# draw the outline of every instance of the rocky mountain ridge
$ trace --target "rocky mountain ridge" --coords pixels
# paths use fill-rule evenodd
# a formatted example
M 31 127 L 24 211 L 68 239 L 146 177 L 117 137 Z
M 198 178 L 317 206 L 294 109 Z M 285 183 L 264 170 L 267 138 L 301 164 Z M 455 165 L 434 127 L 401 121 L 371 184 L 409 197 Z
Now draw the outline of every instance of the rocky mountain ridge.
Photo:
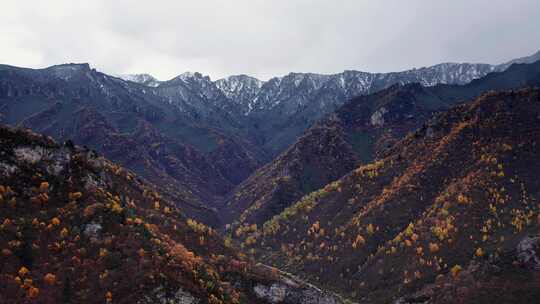
M 434 86 L 438 84 L 465 84 L 493 72 L 505 71 L 512 63 L 531 63 L 540 58 L 540 52 L 528 57 L 519 58 L 499 65 L 463 63 L 443 63 L 432 66 L 398 72 L 384 73 L 371 73 L 351 70 L 329 75 L 309 73 L 291 73 L 281 77 L 274 77 L 266 81 L 261 81 L 253 77 L 245 75 L 232 76 L 214 81 L 199 73 L 185 73 L 168 81 L 159 82 L 158 91 L 160 86 L 168 87 L 163 90 L 171 102 L 182 100 L 181 103 L 200 104 L 211 103 L 224 111 L 239 123 L 244 123 L 248 128 L 257 130 L 257 136 L 252 140 L 259 141 L 268 152 L 274 155 L 280 152 L 288 146 L 308 127 L 315 121 L 334 110 L 351 98 L 372 93 L 396 84 L 419 83 L 424 86 Z M 182 79 L 182 84 L 174 80 Z M 136 76 L 129 80 L 137 80 Z M 239 116 L 247 116 L 245 120 Z M 142 82 L 147 78 L 142 77 Z

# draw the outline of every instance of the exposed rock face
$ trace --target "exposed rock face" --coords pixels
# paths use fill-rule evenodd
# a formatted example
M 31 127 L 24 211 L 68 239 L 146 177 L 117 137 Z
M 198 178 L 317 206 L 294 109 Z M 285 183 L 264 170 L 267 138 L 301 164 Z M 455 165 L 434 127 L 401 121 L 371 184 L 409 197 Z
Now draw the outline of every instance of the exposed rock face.
M 32 164 L 33 164 L 41 160 L 43 156 L 46 152 L 41 148 L 22 147 L 14 150 L 14 153 L 19 161 L 22 162 L 26 162 Z
M 342 300 L 335 296 L 316 289 L 311 287 L 305 288 L 297 288 L 281 283 L 275 283 L 270 286 L 259 284 L 254 287 L 254 291 L 258 298 L 262 299 L 272 304 L 340 304 L 344 303 Z
M 517 245 L 516 252 L 519 263 L 523 265 L 530 269 L 540 270 L 540 236 L 527 236 Z
M 310 291 L 305 291 L 302 295 L 304 296 L 303 297 L 300 303 L 301 304 L 340 304 L 344 303 L 343 301 L 339 299 L 332 295 L 319 292 L 312 290 L 308 290 Z
M 236 75 L 221 79 L 214 82 L 217 87 L 230 99 L 241 106 L 243 114 L 246 115 L 253 110 L 253 102 L 255 99 L 264 82 L 252 77 L 245 75 Z
M 254 287 L 254 291 L 259 298 L 264 299 L 274 304 L 281 303 L 285 298 L 287 294 L 287 286 L 282 284 L 275 283 L 270 286 L 261 285 L 257 285 Z
M 17 171 L 18 168 L 16 166 L 0 162 L 0 176 L 7 178 Z
M 118 77 L 127 81 L 130 81 L 142 84 L 151 87 L 156 87 L 161 83 L 157 79 L 152 76 L 148 74 L 131 74 L 115 75 Z
M 308 282 L 305 281 L 290 273 L 273 268 L 273 272 L 277 272 L 279 279 L 277 282 L 271 283 L 261 283 L 257 284 L 252 288 L 257 298 L 261 299 L 268 303 L 275 304 L 342 304 L 347 303 L 352 304 L 351 300 L 345 300 L 336 294 L 322 290 Z M 272 269 L 272 268 L 262 264 L 262 268 L 268 269 Z
M 92 223 L 94 222 L 87 224 L 84 229 L 84 234 L 89 237 L 97 237 L 99 233 L 102 229 L 102 225 L 98 223 Z
M 374 113 L 372 114 L 371 119 L 371 125 L 375 126 L 379 126 L 379 127 L 384 125 L 384 114 L 388 112 L 388 111 L 386 108 L 382 107 Z
M 200 302 L 199 300 L 181 288 L 174 293 L 168 295 L 164 287 L 158 287 L 153 290 L 153 294 L 144 296 L 144 298 L 138 301 L 137 304 L 196 304 Z

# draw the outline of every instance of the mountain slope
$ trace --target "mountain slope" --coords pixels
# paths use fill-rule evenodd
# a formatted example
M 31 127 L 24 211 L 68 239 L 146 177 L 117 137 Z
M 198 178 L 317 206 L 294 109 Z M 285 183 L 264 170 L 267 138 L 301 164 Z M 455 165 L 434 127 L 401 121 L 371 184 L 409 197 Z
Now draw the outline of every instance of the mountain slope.
M 240 105 L 242 113 L 245 115 L 251 111 L 253 107 L 253 101 L 264 83 L 256 78 L 245 75 L 234 75 L 226 78 L 220 79 L 214 82 L 217 88 L 223 92 L 229 99 Z
M 489 74 L 485 77 L 462 86 L 440 85 L 432 87 L 424 87 L 418 84 L 397 85 L 370 95 L 357 97 L 342 106 L 328 118 L 317 123 L 311 128 L 290 148 L 264 167 L 258 170 L 231 193 L 226 200 L 226 209 L 231 211 L 230 223 L 236 221 L 232 228 L 242 226 L 261 225 L 268 218 L 280 212 L 302 196 L 331 182 L 351 171 L 359 162 L 366 163 L 380 156 L 408 133 L 420 127 L 438 111 L 442 111 L 492 89 L 502 89 L 517 88 L 528 85 L 540 85 L 540 62 L 528 65 L 515 65 L 504 72 Z M 288 195 L 279 195 L 285 188 Z
M 239 113 L 239 109 L 237 104 L 227 98 L 223 92 L 217 88 L 210 78 L 199 73 L 194 73 L 186 72 L 168 81 L 163 82 L 154 90 L 157 94 L 163 97 L 171 104 L 179 108 L 179 110 L 185 113 L 192 113 L 190 118 L 195 122 L 202 121 L 206 124 L 213 126 L 220 126 L 222 130 L 238 128 L 241 129 L 243 117 Z
M 281 274 L 278 270 L 254 265 L 219 236 L 216 231 L 186 216 L 184 212 L 133 173 L 83 148 L 56 144 L 52 139 L 26 131 L 0 127 L 0 302 L 5 303 L 196 303 L 304 303 L 342 303 L 339 298 Z
M 368 303 L 387 303 L 401 298 L 400 303 L 434 301 L 444 303 L 489 302 L 498 301 L 504 285 L 504 298 L 506 303 L 524 303 L 538 296 L 537 288 L 540 278 L 534 256 L 540 255 L 536 236 L 540 231 L 540 183 L 535 174 L 540 168 L 537 159 L 540 141 L 540 91 L 536 89 L 484 94 L 472 103 L 459 106 L 442 113 L 393 147 L 380 160 L 358 168 L 335 182 L 306 196 L 274 218 L 255 229 L 243 230 L 244 247 L 251 248 L 264 261 L 305 275 L 314 281 Z
M 241 225 L 261 224 L 280 212 L 305 194 L 320 188 L 330 181 L 337 179 L 352 169 L 358 161 L 350 146 L 346 144 L 345 140 L 337 135 L 342 133 L 340 124 L 327 124 L 313 127 L 291 147 L 275 160 L 258 170 L 232 192 L 226 199 L 226 206 L 221 209 L 228 215 L 223 222 L 228 223 L 234 222 L 233 229 Z
M 187 110 L 167 101 L 155 89 L 129 82 L 100 73 L 83 64 L 69 64 L 39 70 L 25 69 L 7 66 L 0 66 L 0 121 L 14 125 L 22 125 L 52 136 L 61 141 L 69 139 L 93 149 L 131 168 L 154 183 L 167 189 L 167 193 L 174 194 L 177 201 L 196 206 L 193 212 L 209 215 L 200 219 L 213 223 L 211 211 L 205 205 L 211 205 L 217 197 L 224 195 L 238 182 L 246 177 L 266 159 L 265 153 L 245 139 L 231 133 L 233 128 L 224 123 L 219 114 L 212 115 L 221 129 L 214 129 L 211 120 L 202 120 L 194 118 L 203 115 L 193 109 Z M 239 168 L 233 168 L 227 164 L 236 164 Z M 213 113 L 220 112 L 214 109 Z

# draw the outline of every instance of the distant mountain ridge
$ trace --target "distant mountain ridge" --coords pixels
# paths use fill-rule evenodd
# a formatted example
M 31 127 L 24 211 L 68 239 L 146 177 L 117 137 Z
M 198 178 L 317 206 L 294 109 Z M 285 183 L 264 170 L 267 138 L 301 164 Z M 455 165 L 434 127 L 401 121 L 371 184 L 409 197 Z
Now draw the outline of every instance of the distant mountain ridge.
M 180 80 L 187 84 L 199 85 L 198 91 L 200 95 L 209 96 L 215 95 L 208 93 L 217 88 L 228 98 L 238 103 L 242 107 L 241 111 L 244 115 L 248 115 L 252 112 L 268 110 L 287 102 L 292 103 L 291 97 L 304 97 L 297 100 L 295 104 L 289 106 L 302 107 L 309 99 L 310 95 L 316 95 L 315 91 L 323 89 L 339 91 L 341 96 L 348 98 L 363 94 L 368 94 L 396 83 L 402 84 L 416 82 L 426 86 L 432 86 L 438 84 L 464 84 L 484 76 L 490 72 L 504 70 L 508 65 L 471 64 L 467 63 L 443 63 L 432 66 L 398 72 L 382 73 L 372 73 L 353 70 L 347 70 L 341 73 L 333 74 L 299 73 L 292 73 L 279 77 L 273 77 L 267 81 L 263 81 L 249 75 L 235 75 L 213 81 L 208 76 L 204 76 L 200 73 L 187 72 L 167 81 L 159 81 L 147 74 L 118 75 L 122 79 L 153 87 L 170 86 Z M 180 96 L 186 99 L 190 96 Z M 300 90 L 299 94 L 293 90 Z
M 511 65 L 516 63 L 527 64 L 533 63 L 540 60 L 540 51 L 537 52 L 529 56 L 519 58 L 512 60 L 509 61 L 509 62 L 502 64 L 498 66 L 498 69 L 501 70 L 508 68 Z
M 403 84 L 417 82 L 424 86 L 433 86 L 439 84 L 465 84 L 475 79 L 480 78 L 493 71 L 502 71 L 515 63 L 531 63 L 540 60 L 540 51 L 530 56 L 514 59 L 502 64 L 464 63 L 446 62 L 427 67 L 415 68 L 398 72 L 374 73 L 352 70 L 347 70 L 341 73 L 331 74 L 303 73 L 292 73 L 279 77 L 273 77 L 266 81 L 260 80 L 255 77 L 243 74 L 230 76 L 213 81 L 209 77 L 197 72 L 187 72 L 167 81 L 160 81 L 148 74 L 133 74 L 117 75 L 122 79 L 154 87 L 169 83 L 178 78 L 186 82 L 194 78 L 204 78 L 211 82 L 229 98 L 238 102 L 243 107 L 242 111 L 247 115 L 252 111 L 259 109 L 260 110 L 278 105 L 282 100 L 276 97 L 283 92 L 285 87 L 298 87 L 304 84 L 309 86 L 310 91 L 333 87 L 342 89 L 345 96 L 350 97 L 373 92 L 395 83 Z
M 315 121 L 334 110 L 351 98 L 372 93 L 396 84 L 419 83 L 424 86 L 433 86 L 439 84 L 465 84 L 493 72 L 506 70 L 512 63 L 531 63 L 540 59 L 540 51 L 533 55 L 512 60 L 499 65 L 466 63 L 443 63 L 428 67 L 416 68 L 399 72 L 381 73 L 373 73 L 351 70 L 329 75 L 312 73 L 290 73 L 284 76 L 272 78 L 265 82 L 247 75 L 235 75 L 213 81 L 207 76 L 197 73 L 184 73 L 170 80 L 150 83 L 160 91 L 166 91 L 165 95 L 173 102 L 192 104 L 200 103 L 201 98 L 217 107 L 222 106 L 226 113 L 232 116 L 245 116 L 248 127 L 257 129 L 257 139 L 267 151 L 274 155 L 286 148 L 298 136 Z M 123 76 L 124 79 L 144 84 L 148 83 L 146 74 Z M 241 121 L 241 117 L 235 119 Z
M 242 83 L 250 82 L 254 82 L 258 83 L 257 88 L 261 89 L 262 85 L 274 79 L 282 79 L 291 74 L 318 76 L 327 80 L 332 77 L 342 75 L 348 72 L 369 74 L 376 75 L 380 78 L 384 78 L 384 75 L 394 74 L 429 74 L 429 71 L 443 71 L 451 67 L 457 67 L 468 70 L 472 67 L 481 67 L 490 69 L 493 71 L 500 71 L 505 69 L 512 64 L 517 63 L 531 63 L 540 60 L 540 50 L 529 56 L 521 57 L 513 59 L 501 64 L 471 63 L 466 63 L 446 62 L 427 67 L 414 68 L 398 72 L 376 73 L 372 73 L 355 70 L 346 70 L 342 73 L 330 74 L 308 73 L 292 73 L 279 77 L 272 77 L 267 81 L 260 80 L 252 76 L 244 74 L 227 76 L 214 81 L 224 92 L 237 91 L 238 88 L 246 88 Z M 113 75 L 125 80 L 145 84 L 150 80 L 159 84 L 166 81 L 161 81 L 149 74 L 145 73 L 139 74 L 119 74 Z M 466 77 L 457 77 L 447 77 L 447 82 L 453 78 L 460 78 L 464 84 L 473 80 Z M 442 82 L 424 81 L 422 84 L 426 86 L 434 85 Z M 186 72 L 178 76 L 192 75 L 197 74 L 197 72 Z M 234 85 L 228 86 L 223 84 L 230 82 Z M 256 88 L 249 88 L 250 91 L 256 91 Z M 467 77 L 475 77 L 473 73 Z

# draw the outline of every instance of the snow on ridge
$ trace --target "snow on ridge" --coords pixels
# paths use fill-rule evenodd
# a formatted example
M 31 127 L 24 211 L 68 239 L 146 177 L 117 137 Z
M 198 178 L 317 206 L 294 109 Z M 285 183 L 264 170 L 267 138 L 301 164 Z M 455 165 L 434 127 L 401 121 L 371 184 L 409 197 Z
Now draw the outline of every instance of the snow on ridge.
M 164 83 L 181 91 L 176 93 L 179 98 L 188 99 L 192 97 L 196 99 L 202 98 L 218 105 L 222 103 L 224 98 L 237 106 L 243 114 L 247 115 L 254 111 L 264 111 L 279 107 L 283 107 L 287 109 L 299 108 L 314 102 L 327 105 L 339 105 L 349 98 L 360 95 L 368 94 L 395 84 L 419 83 L 424 86 L 434 86 L 438 84 L 465 84 L 482 77 L 490 73 L 508 67 L 484 64 L 445 62 L 432 66 L 415 68 L 397 72 L 381 73 L 372 73 L 354 70 L 346 70 L 340 73 L 330 74 L 306 73 L 298 73 L 292 72 L 280 77 L 274 77 L 266 81 L 262 81 L 254 77 L 243 74 L 230 76 L 213 81 L 208 77 L 196 72 L 186 72 Z M 138 77 L 122 78 L 141 83 L 149 83 L 151 75 L 138 73 Z M 162 83 L 154 79 L 158 85 Z M 192 101 L 185 100 L 185 102 L 192 103 Z M 327 100 L 318 100 L 325 97 Z
M 114 75 L 114 76 L 124 80 L 134 82 L 152 87 L 158 87 L 161 82 L 154 77 L 148 74 L 144 73 L 140 74 L 122 74 Z

